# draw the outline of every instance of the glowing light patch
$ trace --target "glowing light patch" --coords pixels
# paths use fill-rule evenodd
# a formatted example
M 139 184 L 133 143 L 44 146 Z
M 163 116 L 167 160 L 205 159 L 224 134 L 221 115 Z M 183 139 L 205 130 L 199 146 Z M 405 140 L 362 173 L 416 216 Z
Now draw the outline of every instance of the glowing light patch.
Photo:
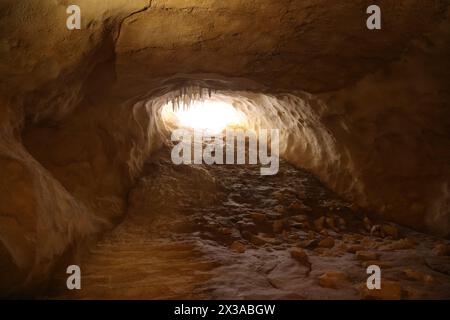
M 211 133 L 219 133 L 228 127 L 237 126 L 241 125 L 244 119 L 244 115 L 236 110 L 231 104 L 222 101 L 208 100 L 202 101 L 195 101 L 188 107 L 176 109 L 170 102 L 162 109 L 162 114 L 164 121 L 175 122 L 176 126 L 208 131 Z

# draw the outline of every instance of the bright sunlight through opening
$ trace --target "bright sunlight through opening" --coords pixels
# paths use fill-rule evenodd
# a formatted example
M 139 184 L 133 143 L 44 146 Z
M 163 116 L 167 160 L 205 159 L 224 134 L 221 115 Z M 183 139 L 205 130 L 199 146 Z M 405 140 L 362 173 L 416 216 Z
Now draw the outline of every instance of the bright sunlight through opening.
M 175 107 L 171 101 L 163 108 L 162 113 L 163 120 L 174 124 L 179 127 L 185 127 L 194 129 L 207 131 L 211 133 L 219 133 L 228 127 L 233 127 L 240 126 L 243 124 L 245 117 L 242 113 L 237 111 L 231 104 L 222 101 L 210 100 L 204 100 L 200 101 L 195 101 L 188 106 Z

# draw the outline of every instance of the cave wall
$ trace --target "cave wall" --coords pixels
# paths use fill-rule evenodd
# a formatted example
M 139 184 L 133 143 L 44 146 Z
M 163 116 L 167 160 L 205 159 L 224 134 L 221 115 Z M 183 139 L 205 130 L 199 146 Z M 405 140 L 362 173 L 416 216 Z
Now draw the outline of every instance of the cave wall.
M 65 27 L 67 1 L 7 1 L 0 3 L 0 121 L 1 125 L 0 150 L 0 263 L 2 291 L 14 284 L 32 284 L 46 273 L 56 258 L 75 241 L 106 228 L 110 221 L 119 219 L 126 209 L 127 192 L 138 174 L 143 161 L 153 148 L 152 131 L 152 112 L 144 105 L 129 100 L 134 87 L 140 95 L 175 74 L 199 74 L 217 77 L 247 79 L 261 85 L 248 85 L 249 90 L 260 91 L 280 98 L 281 93 L 291 93 L 309 101 L 308 105 L 290 100 L 290 105 L 296 105 L 305 117 L 304 122 L 290 125 L 285 156 L 292 162 L 308 168 L 332 188 L 346 197 L 404 224 L 441 234 L 449 233 L 449 110 L 448 106 L 449 2 L 444 0 L 378 1 L 383 11 L 383 30 L 371 33 L 365 29 L 365 9 L 372 1 L 344 1 L 330 5 L 330 1 L 269 1 L 158 0 L 148 1 L 72 1 L 82 7 L 82 30 L 68 31 Z M 237 80 L 231 80 L 229 87 L 245 90 Z M 317 95 L 313 98 L 296 90 L 304 90 Z
M 92 211 L 70 194 L 53 175 L 28 153 L 21 142 L 20 131 L 14 124 L 21 123 L 14 111 L 3 106 L 1 110 L 0 167 L 0 190 L 1 194 L 0 209 L 0 290 L 1 294 L 9 294 L 13 290 L 22 286 L 33 287 L 42 282 L 43 276 L 49 271 L 53 261 L 58 257 L 75 241 L 81 242 L 86 236 L 94 232 L 101 223 Z
M 114 76 L 114 42 L 122 20 L 128 15 L 146 5 L 147 1 L 77 1 L 83 8 L 83 32 L 71 32 L 65 28 L 67 1 L 2 1 L 0 5 L 0 72 L 2 76 L 0 82 L 0 119 L 1 125 L 0 174 L 1 196 L 0 219 L 0 296 L 24 292 L 22 288 L 35 289 L 44 282 L 56 260 L 75 243 L 79 243 L 111 225 L 111 216 L 117 219 L 118 212 L 123 213 L 123 192 L 118 198 L 116 189 L 125 187 L 127 179 L 134 174 L 124 163 L 139 157 L 139 153 L 134 155 L 131 147 L 120 165 L 115 166 L 105 160 L 109 155 L 103 143 L 106 133 L 92 123 L 90 115 L 86 115 L 84 124 L 72 125 L 67 122 L 60 122 L 78 106 L 89 92 L 90 76 L 98 72 L 99 66 L 109 65 L 108 75 Z M 23 129 L 38 124 L 33 133 Z M 23 140 L 36 141 L 36 145 L 23 143 Z M 106 192 L 103 187 L 109 184 L 110 191 Z M 117 187 L 117 180 L 121 180 L 121 186 Z M 137 130 L 134 122 L 131 131 Z M 103 82 L 103 91 L 108 82 Z M 60 130 L 61 124 L 68 125 Z M 121 121 L 119 128 L 125 128 Z M 95 81 L 104 80 L 98 77 Z M 133 147 L 141 147 L 135 143 Z
M 335 138 L 350 156 L 356 172 L 354 177 L 363 184 L 359 204 L 370 207 L 388 218 L 409 226 L 447 236 L 450 231 L 450 202 L 449 193 L 450 171 L 450 59 L 450 20 L 450 11 L 447 11 L 447 18 L 433 31 L 415 40 L 401 58 L 366 76 L 353 85 L 330 93 L 322 94 L 321 98 L 326 102 L 327 108 L 322 114 L 322 121 L 332 131 Z

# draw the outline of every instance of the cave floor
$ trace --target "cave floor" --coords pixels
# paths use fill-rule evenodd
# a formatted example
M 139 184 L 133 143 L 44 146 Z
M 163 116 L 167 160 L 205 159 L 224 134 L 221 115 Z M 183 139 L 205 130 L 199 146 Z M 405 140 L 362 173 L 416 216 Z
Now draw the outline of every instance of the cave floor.
M 129 196 L 129 211 L 124 220 L 83 255 L 79 263 L 82 274 L 82 290 L 65 290 L 65 275 L 55 276 L 45 298 L 92 299 L 409 299 L 450 299 L 450 258 L 443 248 L 449 245 L 448 241 L 413 231 L 375 218 L 339 198 L 325 187 L 310 173 L 281 161 L 279 174 L 272 176 L 260 176 L 259 165 L 174 166 L 169 159 L 170 151 L 164 149 L 147 163 L 142 177 Z M 381 290 L 368 290 L 366 267 L 377 264 L 381 269 Z

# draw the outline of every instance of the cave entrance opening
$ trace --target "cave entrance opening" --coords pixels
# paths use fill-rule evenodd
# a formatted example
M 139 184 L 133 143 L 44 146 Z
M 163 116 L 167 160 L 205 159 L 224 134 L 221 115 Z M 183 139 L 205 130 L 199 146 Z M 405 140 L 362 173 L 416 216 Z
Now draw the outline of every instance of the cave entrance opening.
M 169 101 L 162 109 L 161 115 L 164 122 L 170 126 L 176 128 L 184 128 L 191 129 L 208 134 L 219 134 L 228 128 L 242 128 L 245 122 L 246 116 L 235 108 L 230 102 L 210 98 L 208 99 L 200 99 L 187 102 L 177 103 L 173 101 Z
M 261 175 L 272 175 L 278 173 L 279 161 L 279 134 L 278 129 L 270 129 L 257 127 L 253 125 L 258 122 L 258 112 L 250 112 L 244 107 L 238 97 L 224 94 L 215 94 L 206 96 L 193 96 L 181 95 L 167 100 L 161 109 L 161 119 L 171 135 L 169 144 L 172 148 L 171 159 L 176 165 L 183 164 L 246 164 L 266 166 L 261 168 Z

